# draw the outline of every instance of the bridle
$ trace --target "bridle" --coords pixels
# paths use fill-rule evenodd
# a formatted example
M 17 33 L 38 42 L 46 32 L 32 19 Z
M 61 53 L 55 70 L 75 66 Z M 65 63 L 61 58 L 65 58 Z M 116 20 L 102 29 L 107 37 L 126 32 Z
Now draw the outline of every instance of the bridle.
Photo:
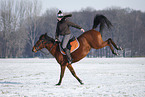
M 40 50 L 43 54 L 48 55 L 50 54 L 50 52 L 56 43 L 55 41 L 49 51 L 49 53 L 43 52 L 45 51 Z
M 40 40 L 42 41 L 38 43 L 40 44 L 36 45 L 35 46 L 36 51 L 41 51 L 43 54 L 48 55 L 51 53 L 47 53 L 39 49 L 38 49 L 41 44 L 44 44 L 42 43 L 46 41 L 47 42 L 43 45 L 46 45 L 48 42 L 47 41 L 43 39 L 44 40 Z M 49 51 L 50 52 L 56 43 L 56 40 L 51 47 Z

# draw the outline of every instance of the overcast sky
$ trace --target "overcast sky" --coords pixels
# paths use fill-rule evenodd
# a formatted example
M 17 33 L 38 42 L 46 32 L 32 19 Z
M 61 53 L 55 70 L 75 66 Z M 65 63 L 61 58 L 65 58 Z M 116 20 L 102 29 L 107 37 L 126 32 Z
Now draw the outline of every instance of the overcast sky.
M 53 8 L 57 8 L 63 10 L 63 12 L 66 12 L 79 11 L 83 8 L 91 7 L 97 10 L 98 10 L 102 9 L 100 10 L 110 7 L 115 6 L 123 8 L 128 8 L 128 7 L 132 9 L 138 10 L 142 10 L 140 11 L 145 12 L 145 0 L 40 0 L 42 3 L 42 11 L 44 12 L 48 9 Z

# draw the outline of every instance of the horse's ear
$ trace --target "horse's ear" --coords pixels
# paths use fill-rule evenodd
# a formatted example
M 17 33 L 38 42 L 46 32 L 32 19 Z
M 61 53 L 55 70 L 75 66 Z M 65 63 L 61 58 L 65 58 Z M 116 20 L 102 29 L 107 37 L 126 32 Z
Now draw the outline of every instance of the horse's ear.
M 47 39 L 48 35 L 47 36 L 47 31 L 44 35 L 45 39 Z
M 46 36 L 47 36 L 47 33 L 43 34 Z

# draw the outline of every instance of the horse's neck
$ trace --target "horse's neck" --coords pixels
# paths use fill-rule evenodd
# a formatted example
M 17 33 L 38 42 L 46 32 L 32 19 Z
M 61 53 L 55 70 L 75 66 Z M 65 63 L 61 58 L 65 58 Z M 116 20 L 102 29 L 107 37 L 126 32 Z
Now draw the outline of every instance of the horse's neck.
M 48 44 L 46 45 L 46 49 L 54 56 L 56 52 L 56 48 L 58 44 L 58 43 L 53 44 L 55 43 L 50 43 L 52 44 Z

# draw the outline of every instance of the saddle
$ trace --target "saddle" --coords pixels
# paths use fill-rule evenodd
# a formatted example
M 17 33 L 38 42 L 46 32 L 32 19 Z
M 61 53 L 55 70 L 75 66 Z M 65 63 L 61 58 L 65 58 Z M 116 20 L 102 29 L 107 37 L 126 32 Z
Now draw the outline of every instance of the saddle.
M 70 39 L 67 45 L 67 47 L 70 51 L 70 53 L 71 53 L 75 51 L 78 49 L 80 45 L 78 40 L 76 39 L 78 38 L 72 37 L 74 38 Z M 62 43 L 59 43 L 60 52 L 64 55 L 66 55 L 64 49 L 62 47 Z

